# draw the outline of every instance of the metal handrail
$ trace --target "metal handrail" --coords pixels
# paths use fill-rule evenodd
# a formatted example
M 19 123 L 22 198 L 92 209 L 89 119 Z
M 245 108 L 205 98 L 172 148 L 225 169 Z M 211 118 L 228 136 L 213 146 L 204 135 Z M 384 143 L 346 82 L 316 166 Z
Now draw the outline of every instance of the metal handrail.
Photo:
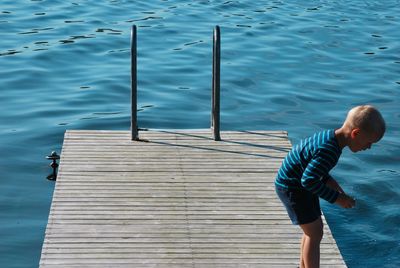
M 139 140 L 138 126 L 137 121 L 137 32 L 136 25 L 133 25 L 131 31 L 131 140 Z
M 213 38 L 213 55 L 212 78 L 212 94 L 211 128 L 213 132 L 214 140 L 219 141 L 221 140 L 220 133 L 220 29 L 218 25 L 214 27 Z M 139 137 L 137 117 L 137 30 L 136 25 L 133 25 L 131 29 L 131 140 L 140 141 Z
M 216 25 L 213 34 L 213 57 L 212 80 L 212 109 L 211 128 L 213 132 L 214 140 L 219 141 L 221 140 L 220 133 L 220 26 Z

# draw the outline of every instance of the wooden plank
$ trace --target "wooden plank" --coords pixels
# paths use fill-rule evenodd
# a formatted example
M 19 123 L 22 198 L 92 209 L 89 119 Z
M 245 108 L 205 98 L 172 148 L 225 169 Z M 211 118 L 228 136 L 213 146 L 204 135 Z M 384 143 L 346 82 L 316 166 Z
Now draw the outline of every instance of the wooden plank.
M 290 147 L 286 131 L 225 131 L 221 133 L 222 142 L 214 142 L 210 130 L 172 130 L 140 131 L 139 136 L 149 142 L 130 141 L 130 131 L 102 131 L 72 130 L 66 132 L 61 158 L 59 172 L 43 246 L 40 267 L 186 267 L 208 268 L 213 267 L 295 267 L 298 263 L 301 231 L 291 224 L 280 202 L 276 197 L 273 183 L 276 172 Z M 324 217 L 324 236 L 321 246 L 321 265 L 331 267 L 346 267 Z

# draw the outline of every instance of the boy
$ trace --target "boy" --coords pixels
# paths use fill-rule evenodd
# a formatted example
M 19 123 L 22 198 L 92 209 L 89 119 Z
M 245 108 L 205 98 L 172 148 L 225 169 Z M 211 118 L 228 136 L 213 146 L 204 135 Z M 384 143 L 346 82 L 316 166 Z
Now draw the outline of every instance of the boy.
M 377 142 L 383 137 L 385 130 L 385 122 L 378 110 L 370 105 L 356 106 L 349 111 L 345 121 L 340 129 L 328 130 L 317 133 L 294 146 L 284 160 L 275 180 L 276 193 L 284 205 L 293 224 L 300 225 L 303 232 L 301 244 L 300 268 L 314 268 L 319 267 L 320 255 L 320 244 L 323 234 L 323 227 L 319 202 L 319 198 L 323 198 L 329 202 L 334 203 L 344 208 L 352 208 L 355 204 L 355 200 L 346 194 L 336 181 L 329 175 L 329 171 L 336 165 L 343 150 L 347 145 L 352 152 L 357 152 L 361 150 L 370 149 L 372 144 Z

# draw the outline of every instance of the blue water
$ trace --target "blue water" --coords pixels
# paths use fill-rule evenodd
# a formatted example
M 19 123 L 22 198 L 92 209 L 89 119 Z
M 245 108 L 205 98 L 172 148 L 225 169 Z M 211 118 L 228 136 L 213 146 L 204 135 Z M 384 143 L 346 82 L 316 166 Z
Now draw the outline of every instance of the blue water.
M 357 0 L 349 1 L 167 1 L 25 0 L 2 0 L 0 4 L 0 150 L 0 253 L 1 267 L 37 267 L 55 183 L 45 180 L 50 170 L 45 156 L 53 150 L 60 152 L 65 129 L 129 129 L 130 112 L 129 41 L 131 24 L 138 25 L 139 126 L 145 128 L 209 128 L 211 70 L 212 30 L 215 24 L 221 25 L 222 39 L 221 87 L 221 126 L 223 130 L 242 129 L 253 130 L 257 129 L 288 130 L 292 143 L 323 128 L 338 128 L 350 106 L 366 103 L 378 106 L 389 125 L 385 137 L 369 151 L 353 154 L 346 149 L 333 174 L 346 190 L 358 200 L 356 208 L 348 211 L 323 202 L 323 208 L 348 267 L 400 267 L 400 173 L 399 169 L 400 87 L 400 1 Z

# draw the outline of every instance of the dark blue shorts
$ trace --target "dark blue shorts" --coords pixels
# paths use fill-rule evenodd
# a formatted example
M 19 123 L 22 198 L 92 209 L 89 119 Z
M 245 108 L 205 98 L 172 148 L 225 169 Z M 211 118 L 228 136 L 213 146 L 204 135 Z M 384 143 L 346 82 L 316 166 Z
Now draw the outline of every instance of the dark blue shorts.
M 293 224 L 298 225 L 310 223 L 316 220 L 321 216 L 321 212 L 319 200 L 318 196 L 313 194 L 306 190 L 296 189 L 288 189 L 275 185 L 277 195 L 280 199 L 284 205 Z

